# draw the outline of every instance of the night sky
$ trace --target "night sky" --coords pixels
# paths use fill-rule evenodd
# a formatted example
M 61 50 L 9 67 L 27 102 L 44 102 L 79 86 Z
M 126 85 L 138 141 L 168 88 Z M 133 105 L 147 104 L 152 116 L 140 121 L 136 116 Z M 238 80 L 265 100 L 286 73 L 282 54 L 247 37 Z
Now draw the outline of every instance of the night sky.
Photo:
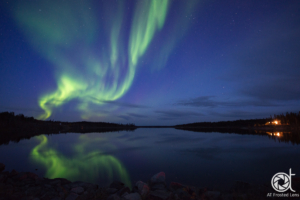
M 99 121 L 123 123 L 134 123 L 138 125 L 171 125 L 204 121 L 212 121 L 263 118 L 276 114 L 300 111 L 300 0 L 250 0 L 236 1 L 232 0 L 198 1 L 189 0 L 117 1 L 49 0 L 15 1 L 0 1 L 0 112 L 8 111 L 45 120 L 78 121 Z

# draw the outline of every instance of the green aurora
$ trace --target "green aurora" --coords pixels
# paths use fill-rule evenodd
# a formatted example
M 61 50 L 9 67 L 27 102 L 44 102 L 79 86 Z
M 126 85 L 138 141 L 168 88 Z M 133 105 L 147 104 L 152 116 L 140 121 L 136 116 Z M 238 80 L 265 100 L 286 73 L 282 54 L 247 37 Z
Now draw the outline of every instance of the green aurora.
M 35 137 L 41 142 L 31 151 L 30 158 L 33 162 L 41 164 L 46 168 L 46 172 L 45 176 L 52 179 L 55 178 L 65 178 L 72 181 L 80 180 L 85 181 L 92 182 L 96 182 L 96 178 L 100 178 L 103 183 L 104 179 L 108 184 L 115 180 L 119 180 L 126 184 L 127 186 L 131 187 L 130 177 L 129 176 L 126 169 L 118 159 L 111 155 L 106 155 L 99 151 L 86 152 L 88 145 L 92 140 L 85 135 L 80 135 L 79 137 L 80 143 L 74 146 L 75 155 L 71 158 L 66 157 L 54 149 L 49 147 L 48 140 L 45 135 L 42 135 Z M 95 138 L 92 142 L 101 140 L 101 138 Z
M 136 1 L 133 7 L 132 15 L 128 16 L 126 1 L 103 1 L 100 8 L 96 8 L 92 1 L 61 1 L 57 0 L 41 1 L 17 1 L 13 7 L 13 15 L 18 25 L 36 51 L 44 58 L 50 62 L 54 70 L 57 87 L 44 92 L 38 99 L 38 104 L 45 112 L 37 117 L 44 120 L 49 118 L 57 108 L 72 100 L 77 100 L 76 109 L 80 111 L 82 119 L 87 119 L 92 116 L 105 116 L 105 113 L 94 112 L 90 104 L 102 105 L 109 101 L 113 101 L 119 99 L 130 89 L 139 66 L 141 57 L 145 55 L 156 35 L 162 31 L 172 2 L 167 0 Z M 183 35 L 183 30 L 187 29 L 187 21 L 182 20 L 185 12 L 192 9 L 197 1 L 185 2 L 182 10 L 174 20 L 175 25 L 171 26 L 172 35 L 168 36 L 154 59 L 157 66 L 164 64 L 179 35 Z

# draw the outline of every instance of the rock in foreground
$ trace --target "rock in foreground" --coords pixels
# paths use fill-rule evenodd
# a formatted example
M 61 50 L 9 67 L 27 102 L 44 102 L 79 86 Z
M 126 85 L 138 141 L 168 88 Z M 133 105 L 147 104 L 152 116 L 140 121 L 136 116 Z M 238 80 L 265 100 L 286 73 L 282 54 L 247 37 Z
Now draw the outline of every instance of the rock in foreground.
M 108 188 L 99 188 L 99 186 L 95 184 L 78 181 L 72 182 L 62 178 L 50 179 L 42 178 L 35 174 L 30 172 L 22 172 L 20 173 L 15 170 L 3 172 L 5 165 L 0 163 L 0 170 L 2 169 L 0 176 L 0 200 L 76 200 L 94 200 L 98 199 L 105 200 L 232 200 L 241 199 L 246 200 L 273 199 L 265 197 L 268 192 L 274 192 L 271 188 L 264 186 L 256 186 L 243 182 L 239 182 L 229 191 L 224 192 L 211 190 L 207 188 L 198 188 L 181 184 L 182 183 L 171 182 L 168 188 L 165 180 L 165 173 L 161 172 L 151 177 L 148 183 L 140 181 L 136 182 L 135 186 L 130 190 L 124 183 L 117 181 L 112 182 Z M 293 187 L 297 187 L 297 185 L 293 185 Z

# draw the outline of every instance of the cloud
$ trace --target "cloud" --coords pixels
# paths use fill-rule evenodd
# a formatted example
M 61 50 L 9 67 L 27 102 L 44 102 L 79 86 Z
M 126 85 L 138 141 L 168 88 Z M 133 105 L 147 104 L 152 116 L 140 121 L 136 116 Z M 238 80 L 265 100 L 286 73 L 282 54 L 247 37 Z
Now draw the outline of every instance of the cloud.
M 122 115 L 119 115 L 118 117 L 126 120 L 130 120 L 134 118 L 140 118 L 138 119 L 143 118 L 148 118 L 148 116 L 134 113 L 126 113 Z
M 134 113 L 129 113 L 126 115 L 132 116 L 130 117 L 143 118 L 148 118 L 148 116 Z
M 108 101 L 100 100 L 94 97 L 90 97 L 90 98 L 99 102 L 100 103 L 109 104 L 118 106 L 122 107 L 137 108 L 149 108 L 149 106 L 134 104 L 128 103 L 117 101 Z
M 136 108 L 149 108 L 148 106 L 135 104 L 126 103 L 117 101 L 102 101 L 103 103 L 115 105 L 123 107 Z
M 203 114 L 201 113 L 196 112 L 192 111 L 188 111 L 172 110 L 159 110 L 154 112 L 157 113 L 160 115 L 159 119 L 166 120 L 171 120 L 175 118 L 181 118 L 195 116 L 195 117 L 198 116 L 203 116 Z
M 278 106 L 278 105 L 265 100 L 244 100 L 224 101 L 220 101 L 214 100 L 215 96 L 200 96 L 200 97 L 188 99 L 189 100 L 182 100 L 174 104 L 177 105 L 189 106 L 198 107 L 208 107 L 212 108 L 220 106 L 227 107 L 231 107 L 254 106 Z
M 124 114 L 118 116 L 118 117 L 123 119 L 126 120 L 132 120 L 134 118 L 140 118 L 138 119 L 144 118 L 148 118 L 148 116 L 134 113 L 126 113 Z
M 177 105 L 191 106 L 195 106 L 199 107 L 197 106 L 210 107 L 216 107 L 217 105 L 215 101 L 214 101 L 210 99 L 214 97 L 215 96 L 203 96 L 195 98 L 194 98 L 187 100 L 183 100 L 178 102 Z
M 215 116 L 224 117 L 229 118 L 227 117 L 238 119 L 260 118 L 264 118 L 270 115 L 270 113 L 268 112 L 263 113 L 247 111 L 234 109 L 235 110 L 229 110 L 224 112 L 220 112 L 210 111 L 210 115 Z

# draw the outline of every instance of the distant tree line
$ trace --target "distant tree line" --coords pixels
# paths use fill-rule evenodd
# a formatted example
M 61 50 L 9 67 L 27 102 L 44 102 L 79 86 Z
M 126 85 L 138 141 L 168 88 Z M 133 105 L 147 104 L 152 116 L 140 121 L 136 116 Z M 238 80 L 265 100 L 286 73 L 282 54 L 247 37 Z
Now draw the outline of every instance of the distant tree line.
M 88 122 L 84 121 L 80 122 L 68 122 L 54 121 L 50 120 L 44 121 L 35 119 L 32 117 L 27 117 L 22 114 L 15 115 L 14 112 L 2 112 L 0 115 L 0 144 L 7 144 L 11 141 L 17 142 L 23 139 L 28 139 L 34 136 L 44 134 L 56 134 L 72 132 L 75 133 L 104 132 L 127 131 L 134 131 L 136 128 L 134 124 L 120 124 L 101 122 Z
M 274 115 L 274 117 L 270 116 L 269 118 L 258 119 L 254 119 L 242 120 L 243 119 L 233 121 L 229 121 L 209 122 L 199 122 L 186 124 L 178 125 L 174 126 L 180 128 L 189 127 L 193 127 L 214 128 L 218 128 L 223 127 L 221 128 L 236 127 L 246 127 L 261 126 L 265 126 L 266 124 L 275 120 L 280 120 L 280 124 L 285 125 L 297 126 L 298 128 L 300 121 L 300 110 L 299 113 L 287 112 L 286 114 Z
M 131 123 L 123 124 L 118 123 L 98 122 L 89 122 L 85 121 L 77 122 L 69 122 L 55 121 L 51 120 L 45 121 L 34 119 L 33 117 L 29 117 L 25 116 L 22 114 L 15 115 L 14 112 L 3 112 L 1 113 L 0 114 L 0 127 L 7 127 L 18 126 L 20 127 L 24 125 L 32 125 L 37 126 L 37 125 L 41 126 L 41 125 L 62 126 L 76 128 L 80 128 L 80 129 L 84 128 L 88 128 L 109 127 L 135 127 L 135 124 Z
M 239 119 L 241 120 L 229 121 L 209 122 L 199 122 L 187 124 L 178 125 L 175 127 L 200 127 L 211 128 L 228 127 L 244 127 L 253 126 L 256 124 L 264 124 L 269 120 L 265 119 L 255 119 L 243 120 Z
M 276 119 L 281 121 L 281 124 L 289 125 L 294 126 L 299 126 L 300 118 L 300 110 L 298 113 L 288 112 L 285 114 L 281 114 L 277 115 L 275 114 L 272 120 L 275 120 Z
M 22 114 L 15 115 L 14 112 L 3 112 L 1 113 L 0 114 L 0 120 L 3 121 L 17 120 L 26 121 L 34 121 L 36 120 L 32 117 L 27 117 Z

